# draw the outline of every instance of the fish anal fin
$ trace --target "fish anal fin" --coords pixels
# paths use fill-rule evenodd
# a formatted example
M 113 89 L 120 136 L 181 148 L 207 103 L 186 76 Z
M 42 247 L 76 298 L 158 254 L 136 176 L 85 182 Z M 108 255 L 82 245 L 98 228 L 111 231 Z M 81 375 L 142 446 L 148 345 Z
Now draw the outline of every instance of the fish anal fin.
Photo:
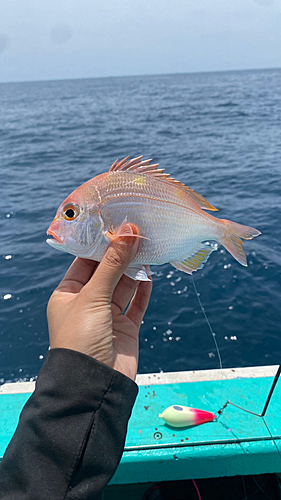
M 137 172 L 141 174 L 151 175 L 162 180 L 170 183 L 182 189 L 198 203 L 202 209 L 205 209 L 213 211 L 217 211 L 217 209 L 210 204 L 204 197 L 189 187 L 179 181 L 176 180 L 166 173 L 164 173 L 164 169 L 157 168 L 160 164 L 151 164 L 151 159 L 146 160 L 142 160 L 143 156 L 139 156 L 131 160 L 127 157 L 120 161 L 116 160 L 110 168 L 109 172 L 126 171 L 131 171 Z
M 208 259 L 210 255 L 214 250 L 213 247 L 202 244 L 195 248 L 191 255 L 183 261 L 179 262 L 169 262 L 172 266 L 188 274 L 192 274 L 195 271 L 202 268 Z

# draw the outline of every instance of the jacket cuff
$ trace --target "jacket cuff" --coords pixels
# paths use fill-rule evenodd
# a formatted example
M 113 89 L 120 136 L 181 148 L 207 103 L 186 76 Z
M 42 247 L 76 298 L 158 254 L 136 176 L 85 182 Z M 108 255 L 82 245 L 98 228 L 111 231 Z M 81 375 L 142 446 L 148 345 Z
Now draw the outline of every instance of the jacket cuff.
M 138 387 L 136 383 L 120 372 L 91 357 L 77 351 L 61 348 L 50 349 L 37 379 L 35 389 L 36 392 L 46 392 L 47 397 L 49 396 L 48 392 L 52 390 L 52 398 L 58 398 L 61 400 L 69 401 L 72 407 L 82 405 L 85 412 L 85 397 L 88 401 L 88 411 L 96 411 L 100 404 L 102 398 L 110 386 L 110 389 L 122 395 L 120 403 L 125 398 L 126 403 L 125 407 L 131 410 L 134 404 L 138 391 Z

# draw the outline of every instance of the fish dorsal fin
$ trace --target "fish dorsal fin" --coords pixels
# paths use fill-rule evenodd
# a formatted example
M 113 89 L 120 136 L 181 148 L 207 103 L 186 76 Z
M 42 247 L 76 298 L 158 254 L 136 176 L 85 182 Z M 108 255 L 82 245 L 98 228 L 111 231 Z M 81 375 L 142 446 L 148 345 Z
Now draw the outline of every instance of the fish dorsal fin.
M 198 202 L 202 209 L 204 209 L 212 211 L 218 211 L 218 209 L 213 206 L 201 195 L 189 187 L 182 184 L 182 185 L 184 189 L 194 200 Z
M 182 262 L 169 262 L 172 266 L 188 274 L 192 274 L 195 271 L 202 268 L 212 252 L 214 251 L 214 248 L 210 246 L 204 244 L 200 244 L 199 246 L 195 248 L 191 255 Z
M 202 209 L 205 209 L 213 211 L 217 211 L 217 209 L 210 204 L 204 197 L 189 187 L 179 181 L 176 180 L 166 173 L 164 173 L 164 169 L 157 168 L 160 164 L 151 164 L 151 159 L 146 160 L 142 161 L 143 155 L 128 161 L 129 156 L 120 161 L 116 160 L 112 165 L 109 172 L 124 171 L 132 171 L 137 172 L 142 174 L 151 175 L 155 177 L 170 183 L 182 189 L 198 203 Z

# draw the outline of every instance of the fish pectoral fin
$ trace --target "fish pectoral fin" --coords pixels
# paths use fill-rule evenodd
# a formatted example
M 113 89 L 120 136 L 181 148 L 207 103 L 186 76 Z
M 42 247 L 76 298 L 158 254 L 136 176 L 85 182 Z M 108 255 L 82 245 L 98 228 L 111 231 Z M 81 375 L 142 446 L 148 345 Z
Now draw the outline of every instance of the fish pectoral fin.
M 105 234 L 111 243 L 120 237 L 133 237 L 143 239 L 150 239 L 148 238 L 138 234 L 138 230 L 134 223 L 128 223 L 126 218 L 121 224 L 120 226 L 115 229 L 115 231 L 111 226 L 110 228 Z
M 134 280 L 139 281 L 150 281 L 149 277 L 147 276 L 151 276 L 151 272 L 149 266 L 145 266 L 139 265 L 135 264 L 137 265 L 129 266 L 124 274 Z
M 169 262 L 172 266 L 188 274 L 192 274 L 195 271 L 202 268 L 208 259 L 210 255 L 215 249 L 212 247 L 204 244 L 200 244 L 200 245 L 196 247 L 190 256 L 183 261 L 179 262 Z

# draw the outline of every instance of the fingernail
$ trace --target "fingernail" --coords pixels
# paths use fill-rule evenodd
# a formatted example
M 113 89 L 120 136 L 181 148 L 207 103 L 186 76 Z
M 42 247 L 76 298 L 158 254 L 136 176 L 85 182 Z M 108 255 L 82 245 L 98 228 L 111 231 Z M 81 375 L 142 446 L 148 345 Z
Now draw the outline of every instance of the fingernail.
M 126 244 L 127 247 L 132 247 L 136 241 L 136 238 L 134 237 L 123 237 L 121 236 L 120 238 L 121 242 Z
M 130 224 L 128 223 L 122 228 L 122 232 L 124 235 L 123 237 L 121 233 L 120 238 L 120 239 L 127 244 L 128 247 L 132 247 L 132 246 L 137 242 L 135 241 L 139 239 L 134 236 L 130 236 L 130 234 L 138 235 L 138 232 L 136 227 L 134 224 Z M 126 235 L 127 233 L 127 236 L 125 236 Z

